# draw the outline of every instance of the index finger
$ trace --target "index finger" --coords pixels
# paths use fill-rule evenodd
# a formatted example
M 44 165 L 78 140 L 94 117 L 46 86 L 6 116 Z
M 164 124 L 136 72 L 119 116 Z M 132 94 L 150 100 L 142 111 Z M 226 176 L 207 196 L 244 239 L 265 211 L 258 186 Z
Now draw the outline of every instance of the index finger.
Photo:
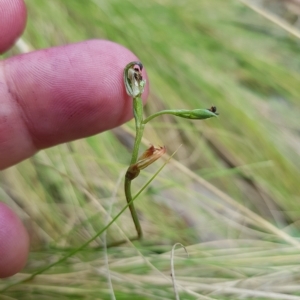
M 38 150 L 61 143 L 89 136 L 117 126 L 132 118 L 132 101 L 126 93 L 123 81 L 123 68 L 131 61 L 137 60 L 136 56 L 125 48 L 112 42 L 101 40 L 91 40 L 75 44 L 37 51 L 7 59 L 0 64 L 0 153 L 1 159 L 0 168 L 5 168 L 32 155 Z M 142 97 L 145 99 L 148 93 L 147 87 Z

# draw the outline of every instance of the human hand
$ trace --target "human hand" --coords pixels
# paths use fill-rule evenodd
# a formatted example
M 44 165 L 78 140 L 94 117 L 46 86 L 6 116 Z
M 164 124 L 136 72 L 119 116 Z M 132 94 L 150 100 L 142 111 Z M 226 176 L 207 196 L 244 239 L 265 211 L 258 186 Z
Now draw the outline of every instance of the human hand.
M 123 83 L 123 70 L 127 63 L 138 59 L 129 50 L 117 44 L 102 40 L 92 40 L 79 43 L 37 51 L 13 57 L 0 62 L 0 169 L 4 169 L 29 157 L 42 149 L 73 140 L 89 136 L 118 126 L 132 118 L 132 103 L 130 98 L 126 93 Z M 24 226 L 14 213 L 4 204 L 0 202 L 0 278 L 11 276 L 21 270 L 26 262 L 29 249 L 29 238 Z M 23 31 L 26 23 L 26 9 L 23 0 L 0 0 L 0 53 L 6 51 Z M 148 94 L 148 84 L 143 95 L 144 101 Z

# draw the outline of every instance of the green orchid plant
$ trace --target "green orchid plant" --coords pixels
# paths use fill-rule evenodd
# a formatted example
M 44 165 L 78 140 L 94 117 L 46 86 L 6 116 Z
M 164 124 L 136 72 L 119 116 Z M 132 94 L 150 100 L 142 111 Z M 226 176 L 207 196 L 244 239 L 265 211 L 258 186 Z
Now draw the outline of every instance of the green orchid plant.
M 138 158 L 138 154 L 145 126 L 148 122 L 155 118 L 164 114 L 170 114 L 178 117 L 196 120 L 201 120 L 213 117 L 217 117 L 218 114 L 215 105 L 208 109 L 199 109 L 189 110 L 185 109 L 177 110 L 162 110 L 144 119 L 143 116 L 143 103 L 141 98 L 146 82 L 143 78 L 142 73 L 143 66 L 141 62 L 134 61 L 127 64 L 124 70 L 124 82 L 127 93 L 133 100 L 133 112 L 135 120 L 135 124 L 136 134 L 130 165 L 125 175 L 125 186 L 124 186 L 126 198 L 137 233 L 137 237 L 133 239 L 141 239 L 143 235 L 141 226 L 133 203 L 133 199 L 131 191 L 131 182 L 139 175 L 140 171 L 151 164 L 163 155 L 166 151 L 165 147 L 159 147 L 151 146 Z
M 142 76 L 143 65 L 139 62 L 131 62 L 124 68 L 124 81 L 127 93 L 133 98 L 133 110 L 136 128 L 136 134 L 132 156 L 130 165 L 125 175 L 125 192 L 127 204 L 107 225 L 84 243 L 78 247 L 68 252 L 68 253 L 57 260 L 39 269 L 30 275 L 10 283 L 0 290 L 0 293 L 4 292 L 12 287 L 31 280 L 53 267 L 59 264 L 83 249 L 109 228 L 120 216 L 125 210 L 129 207 L 137 233 L 137 237 L 130 239 L 133 240 L 141 239 L 143 234 L 141 227 L 133 202 L 141 192 L 143 189 L 134 197 L 132 197 L 131 188 L 131 182 L 139 175 L 140 171 L 151 164 L 163 155 L 166 151 L 166 147 L 159 147 L 151 146 L 138 158 L 138 154 L 145 125 L 154 118 L 164 114 L 172 114 L 172 115 L 184 118 L 201 120 L 217 116 L 216 107 L 213 106 L 209 109 L 181 110 L 164 110 L 154 114 L 145 119 L 143 117 L 143 105 L 141 97 L 146 83 Z M 123 243 L 127 241 L 122 241 L 111 245 L 112 247 Z

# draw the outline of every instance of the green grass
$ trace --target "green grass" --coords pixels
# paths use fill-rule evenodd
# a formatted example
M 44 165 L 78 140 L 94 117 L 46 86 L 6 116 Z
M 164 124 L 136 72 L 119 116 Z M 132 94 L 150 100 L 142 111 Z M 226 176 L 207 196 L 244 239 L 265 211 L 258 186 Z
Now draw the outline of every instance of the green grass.
M 151 93 L 145 110 L 148 115 L 161 109 L 218 107 L 220 118 L 203 121 L 191 121 L 165 116 L 156 119 L 146 127 L 145 136 L 151 143 L 167 145 L 169 155 L 182 144 L 174 157 L 136 202 L 145 236 L 142 242 L 108 249 L 108 269 L 103 248 L 103 239 L 97 238 L 88 246 L 67 259 L 36 276 L 33 280 L 13 285 L 2 293 L 4 299 L 111 299 L 113 292 L 117 299 L 175 299 L 170 276 L 170 252 L 173 244 L 180 242 L 187 246 L 190 257 L 186 259 L 183 250 L 176 250 L 175 272 L 181 299 L 299 299 L 300 220 L 299 175 L 299 151 L 300 75 L 299 40 L 236 1 L 197 0 L 179 1 L 122 1 L 28 0 L 28 25 L 22 39 L 36 49 L 59 45 L 94 38 L 108 39 L 126 46 L 138 56 L 146 68 L 151 82 Z M 67 255 L 103 229 L 106 222 L 106 213 L 113 202 L 112 216 L 116 215 L 125 205 L 122 176 L 130 159 L 130 153 L 115 130 L 83 140 L 45 150 L 1 174 L 1 199 L 12 207 L 24 221 L 31 237 L 31 253 L 28 264 L 21 274 L 0 282 L 0 290 L 22 280 Z M 107 243 L 114 242 L 134 235 L 134 228 L 128 209 L 107 231 Z M 163 163 L 157 161 L 154 166 L 142 172 L 133 185 L 136 193 Z M 132 140 L 133 121 L 119 128 L 123 138 Z M 18 49 L 14 48 L 7 55 L 18 54 Z M 111 277 L 112 287 L 108 283 L 108 273 Z

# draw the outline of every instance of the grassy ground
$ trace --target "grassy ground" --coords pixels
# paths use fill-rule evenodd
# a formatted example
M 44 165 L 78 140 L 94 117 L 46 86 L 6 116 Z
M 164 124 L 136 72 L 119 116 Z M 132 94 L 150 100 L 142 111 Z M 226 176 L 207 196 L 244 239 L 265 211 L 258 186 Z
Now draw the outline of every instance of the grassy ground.
M 180 242 L 187 246 L 189 259 L 181 248 L 175 252 L 175 272 L 181 299 L 300 299 L 300 244 L 299 149 L 300 77 L 299 40 L 295 37 L 237 1 L 223 0 L 153 1 L 55 0 L 49 1 L 27 0 L 29 19 L 23 40 L 35 49 L 65 44 L 92 38 L 108 39 L 124 45 L 136 53 L 146 67 L 151 81 L 151 93 L 145 110 L 147 114 L 166 108 L 203 108 L 217 105 L 221 118 L 198 122 L 167 117 L 158 118 L 145 129 L 145 148 L 150 142 L 167 145 L 169 155 L 182 144 L 174 157 L 136 202 L 145 237 L 141 242 L 103 250 L 103 235 L 79 251 L 75 251 L 105 226 L 108 211 L 114 217 L 125 205 L 122 177 L 130 158 L 130 150 L 126 146 L 132 142 L 134 123 L 130 122 L 117 130 L 43 151 L 32 158 L 1 173 L 1 198 L 21 216 L 30 233 L 32 250 L 28 264 L 23 272 L 0 283 L 3 299 L 115 299 L 147 299 L 175 299 L 170 273 L 170 254 L 173 244 Z M 134 229 L 128 210 L 107 230 L 107 243 L 133 236 Z M 163 162 L 157 162 L 154 166 L 144 171 L 134 184 L 136 192 L 149 179 Z M 23 282 L 30 274 L 37 274 L 32 281 Z M 53 264 L 73 252 L 72 256 L 58 264 Z M 8 55 L 16 54 L 19 50 L 15 47 Z

